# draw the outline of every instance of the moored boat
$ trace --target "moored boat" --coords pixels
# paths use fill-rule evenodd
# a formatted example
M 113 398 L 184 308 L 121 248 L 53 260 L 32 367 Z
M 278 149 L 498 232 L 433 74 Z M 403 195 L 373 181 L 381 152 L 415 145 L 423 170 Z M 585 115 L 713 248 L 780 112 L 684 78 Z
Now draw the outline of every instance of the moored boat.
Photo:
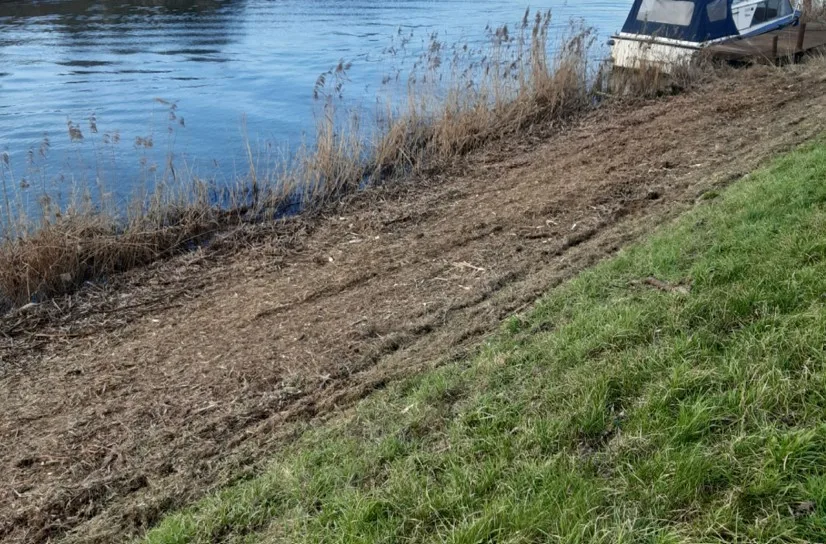
M 634 69 L 651 66 L 669 72 L 678 64 L 686 62 L 707 46 L 753 36 L 775 30 L 798 22 L 800 15 L 797 3 L 790 0 L 635 0 L 628 17 L 620 33 L 612 37 L 612 57 L 615 66 Z

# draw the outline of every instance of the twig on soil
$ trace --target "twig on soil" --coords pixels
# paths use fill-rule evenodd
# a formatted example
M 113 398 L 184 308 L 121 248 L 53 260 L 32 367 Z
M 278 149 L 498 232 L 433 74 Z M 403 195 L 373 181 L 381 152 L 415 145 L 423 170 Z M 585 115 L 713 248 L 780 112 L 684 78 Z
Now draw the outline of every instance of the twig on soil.
M 453 263 L 452 263 L 454 267 L 459 268 L 468 268 L 478 272 L 484 272 L 485 270 L 484 268 L 473 265 L 467 262 L 455 262 Z

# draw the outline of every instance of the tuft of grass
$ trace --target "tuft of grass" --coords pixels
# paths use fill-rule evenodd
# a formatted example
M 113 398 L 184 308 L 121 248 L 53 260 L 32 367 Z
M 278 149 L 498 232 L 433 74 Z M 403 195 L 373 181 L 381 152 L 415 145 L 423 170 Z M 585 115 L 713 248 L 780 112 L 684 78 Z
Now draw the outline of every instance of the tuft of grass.
M 488 143 L 539 126 L 549 127 L 587 111 L 609 96 L 601 91 L 603 79 L 590 59 L 594 38 L 590 29 L 573 28 L 554 52 L 549 52 L 551 13 L 527 12 L 514 33 L 505 26 L 488 30 L 488 44 L 479 50 L 456 44 L 450 46 L 433 35 L 408 77 L 404 99 L 389 98 L 368 127 L 362 126 L 360 112 L 342 106 L 341 98 L 350 65 L 344 61 L 318 78 L 313 94 L 320 107 L 313 146 L 304 145 L 295 155 L 271 168 L 261 168 L 249 142 L 245 142 L 250 174 L 225 188 L 198 178 L 184 168 L 176 168 L 172 146 L 175 128 L 184 125 L 175 103 L 156 99 L 167 111 L 170 138 L 167 164 L 162 168 L 141 157 L 143 184 L 130 203 L 115 203 L 100 165 L 94 179 L 74 188 L 69 204 L 47 191 L 45 161 L 50 144 L 46 138 L 37 152 L 30 152 L 27 177 L 41 177 L 41 188 L 18 176 L 6 152 L 0 162 L 2 232 L 0 236 L 0 306 L 8 308 L 72 291 L 80 284 L 189 249 L 216 230 L 240 222 L 277 218 L 298 212 L 311 213 L 366 186 L 438 166 Z M 118 132 L 98 135 L 97 118 L 90 117 L 87 138 L 79 124 L 68 121 L 68 136 L 76 147 L 88 140 L 95 146 L 95 156 L 104 158 L 119 141 Z M 21 199 L 22 191 L 39 191 L 40 215 L 31 216 Z M 648 86 L 660 86 L 662 78 L 646 73 L 633 88 L 637 94 L 648 95 Z M 146 151 L 155 145 L 152 136 L 135 139 L 135 149 Z
M 310 430 L 284 449 L 264 473 L 221 490 L 185 510 L 169 516 L 141 540 L 148 544 L 215 542 L 510 542 L 691 542 L 788 543 L 823 542 L 826 529 L 826 237 L 826 149 L 822 141 L 779 160 L 698 207 L 657 234 L 547 294 L 530 312 L 513 319 L 469 361 L 452 363 L 372 395 L 349 414 Z

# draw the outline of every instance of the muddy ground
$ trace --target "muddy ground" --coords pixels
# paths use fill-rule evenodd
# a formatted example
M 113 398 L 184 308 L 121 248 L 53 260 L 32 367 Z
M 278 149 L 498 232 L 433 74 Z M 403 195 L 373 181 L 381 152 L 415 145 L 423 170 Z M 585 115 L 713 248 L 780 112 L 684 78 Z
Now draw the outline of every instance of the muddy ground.
M 10 542 L 76 541 L 109 543 L 139 532 L 167 512 L 256 467 L 304 426 L 325 418 L 386 383 L 466 353 L 510 314 L 531 304 L 540 294 L 737 179 L 771 157 L 817 135 L 826 123 L 826 78 L 820 65 L 789 70 L 747 69 L 680 96 L 606 106 L 560 132 L 541 128 L 518 139 L 500 142 L 455 164 L 452 171 L 369 191 L 314 219 L 301 219 L 224 234 L 212 247 L 86 288 L 81 293 L 4 317 L 0 336 L 0 540 Z

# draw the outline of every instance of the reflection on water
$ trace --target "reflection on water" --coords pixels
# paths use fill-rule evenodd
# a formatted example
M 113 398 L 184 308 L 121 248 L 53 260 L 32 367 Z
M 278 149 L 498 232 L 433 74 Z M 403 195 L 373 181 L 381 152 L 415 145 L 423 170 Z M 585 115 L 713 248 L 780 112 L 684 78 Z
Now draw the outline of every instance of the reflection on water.
M 26 151 L 42 147 L 44 134 L 49 134 L 49 155 L 80 168 L 100 158 L 79 150 L 66 133 L 67 120 L 87 129 L 88 119 L 93 115 L 102 133 L 118 131 L 121 144 L 111 162 L 124 171 L 118 192 L 128 193 L 139 158 L 153 152 L 144 147 L 136 154 L 132 141 L 152 136 L 156 148 L 171 149 L 192 169 L 204 176 L 230 176 L 243 170 L 242 125 L 251 140 L 295 144 L 313 125 L 312 87 L 318 75 L 342 58 L 353 61 L 347 95 L 356 103 L 369 102 L 389 68 L 382 52 L 399 28 L 425 35 L 436 30 L 445 40 L 483 40 L 485 26 L 519 20 L 527 4 L 524 0 L 235 0 L 64 0 L 46 1 L 0 1 L 0 151 L 7 150 L 17 164 L 25 163 Z M 606 35 L 620 26 L 631 0 L 542 0 L 530 3 L 533 9 L 552 9 L 560 33 L 572 17 L 582 18 Z M 156 97 L 177 104 L 178 116 L 186 116 L 186 128 L 169 122 L 167 109 Z

